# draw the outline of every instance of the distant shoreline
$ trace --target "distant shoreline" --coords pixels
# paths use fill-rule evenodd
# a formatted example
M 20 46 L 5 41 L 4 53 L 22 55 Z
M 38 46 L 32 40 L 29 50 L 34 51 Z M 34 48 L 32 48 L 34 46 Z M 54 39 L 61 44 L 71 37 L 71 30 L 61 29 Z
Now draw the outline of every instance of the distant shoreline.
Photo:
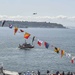
M 20 28 L 29 28 L 27 27 L 32 28 L 67 28 L 61 24 L 56 23 L 44 22 L 34 22 L 22 21 L 6 21 L 4 27 L 10 26 L 8 25 L 10 24 L 14 26 L 16 26 Z M 3 21 L 0 21 L 0 27 L 2 22 Z

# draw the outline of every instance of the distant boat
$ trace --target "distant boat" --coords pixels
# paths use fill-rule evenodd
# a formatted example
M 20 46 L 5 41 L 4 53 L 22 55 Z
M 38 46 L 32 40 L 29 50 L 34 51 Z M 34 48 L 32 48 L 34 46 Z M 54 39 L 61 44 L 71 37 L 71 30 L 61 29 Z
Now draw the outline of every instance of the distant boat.
M 23 43 L 21 46 L 20 43 L 18 48 L 23 49 L 31 49 L 35 47 L 29 43 L 25 43 L 27 42 Z
M 34 43 L 35 36 L 33 36 L 32 43 L 32 44 L 26 42 L 26 41 L 25 39 L 25 43 L 24 43 L 21 45 L 20 43 L 18 48 L 23 49 L 30 49 L 34 48 L 33 41 Z
M 33 15 L 36 15 L 38 13 L 33 13 Z

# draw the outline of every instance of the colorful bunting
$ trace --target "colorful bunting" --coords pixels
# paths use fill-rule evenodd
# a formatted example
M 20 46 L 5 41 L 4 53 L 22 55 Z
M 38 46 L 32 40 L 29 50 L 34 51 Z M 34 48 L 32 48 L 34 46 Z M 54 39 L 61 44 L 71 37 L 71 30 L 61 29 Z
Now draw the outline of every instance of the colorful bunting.
M 74 57 L 70 55 L 72 54 L 68 53 L 67 53 L 63 50 L 61 50 L 61 57 L 64 57 L 62 56 L 66 54 L 67 57 L 72 57 L 71 62 L 72 63 L 74 63 L 75 55 Z M 54 51 L 57 53 L 59 53 L 60 50 L 61 49 L 54 46 L 52 44 L 51 47 L 54 47 Z M 30 34 L 26 32 L 24 35 L 24 38 L 28 39 L 29 38 L 31 34 Z M 37 43 L 40 47 L 42 44 L 44 42 L 38 39 Z M 49 48 L 49 43 L 45 42 L 44 43 L 45 48 L 49 49 L 47 48 Z M 18 30 L 18 27 L 15 27 L 14 30 L 14 36 Z M 35 36 L 33 36 L 32 40 L 32 44 L 35 38 Z M 12 28 L 14 26 L 10 25 L 9 24 L 9 28 Z M 24 32 L 24 30 L 20 29 L 20 32 Z M 3 26 L 5 22 L 1 25 Z
M 28 39 L 30 35 L 30 34 L 26 32 L 24 35 L 24 38 Z

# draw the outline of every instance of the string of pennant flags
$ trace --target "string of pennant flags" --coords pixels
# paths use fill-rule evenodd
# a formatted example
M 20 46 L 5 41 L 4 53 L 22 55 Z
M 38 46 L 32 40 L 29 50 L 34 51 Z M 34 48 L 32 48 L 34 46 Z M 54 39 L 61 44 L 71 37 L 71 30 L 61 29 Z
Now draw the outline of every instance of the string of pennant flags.
M 74 63 L 75 56 L 74 55 L 73 57 L 71 53 L 67 53 L 66 51 L 54 46 L 55 45 L 51 45 L 52 48 L 54 48 L 54 53 L 55 51 L 58 55 L 60 52 L 61 58 L 65 55 L 67 57 L 71 58 L 71 63 Z M 18 30 L 20 34 L 21 31 L 23 33 L 24 32 L 24 38 L 27 39 L 31 36 L 31 34 L 27 32 L 26 31 L 25 33 L 23 29 L 18 29 L 17 25 L 15 28 L 14 26 L 14 36 L 17 32 Z M 37 38 L 37 44 L 40 46 L 42 46 L 43 43 L 46 49 L 47 48 L 48 49 L 50 45 L 48 42 L 44 41 L 41 40 Z M 2 23 L 2 27 L 3 27 L 6 21 L 4 20 Z M 9 28 L 13 28 L 13 25 L 9 24 Z M 34 35 L 32 41 L 33 43 L 36 37 Z
M 56 47 L 53 45 L 50 46 L 53 48 L 54 48 L 54 53 L 55 51 L 58 55 L 60 52 L 61 57 L 61 59 L 64 55 L 71 58 L 71 63 L 74 63 L 75 56 L 71 56 L 73 55 L 70 53 L 65 52 L 65 50 L 61 50 L 60 48 Z M 50 45 L 48 42 L 40 40 L 41 39 L 37 39 L 37 44 L 40 46 L 42 46 L 43 43 L 46 49 L 47 48 L 48 49 Z M 31 34 L 27 32 L 24 33 L 24 38 L 27 39 L 31 36 Z M 15 27 L 14 30 L 14 36 L 18 30 L 18 27 Z M 36 37 L 34 35 L 32 41 L 33 42 L 34 41 Z M 24 30 L 20 29 L 20 32 L 24 32 Z

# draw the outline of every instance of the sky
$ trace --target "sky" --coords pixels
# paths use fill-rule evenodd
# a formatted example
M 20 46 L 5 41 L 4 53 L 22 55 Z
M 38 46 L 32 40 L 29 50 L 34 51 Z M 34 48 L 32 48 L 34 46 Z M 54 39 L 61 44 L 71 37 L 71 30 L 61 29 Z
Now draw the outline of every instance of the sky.
M 67 27 L 75 27 L 75 7 L 74 9 L 75 5 L 75 0 L 0 0 L 0 20 L 9 20 L 24 21 L 30 21 L 45 22 L 58 23 L 63 25 Z M 33 13 L 38 13 L 35 15 L 33 15 Z

